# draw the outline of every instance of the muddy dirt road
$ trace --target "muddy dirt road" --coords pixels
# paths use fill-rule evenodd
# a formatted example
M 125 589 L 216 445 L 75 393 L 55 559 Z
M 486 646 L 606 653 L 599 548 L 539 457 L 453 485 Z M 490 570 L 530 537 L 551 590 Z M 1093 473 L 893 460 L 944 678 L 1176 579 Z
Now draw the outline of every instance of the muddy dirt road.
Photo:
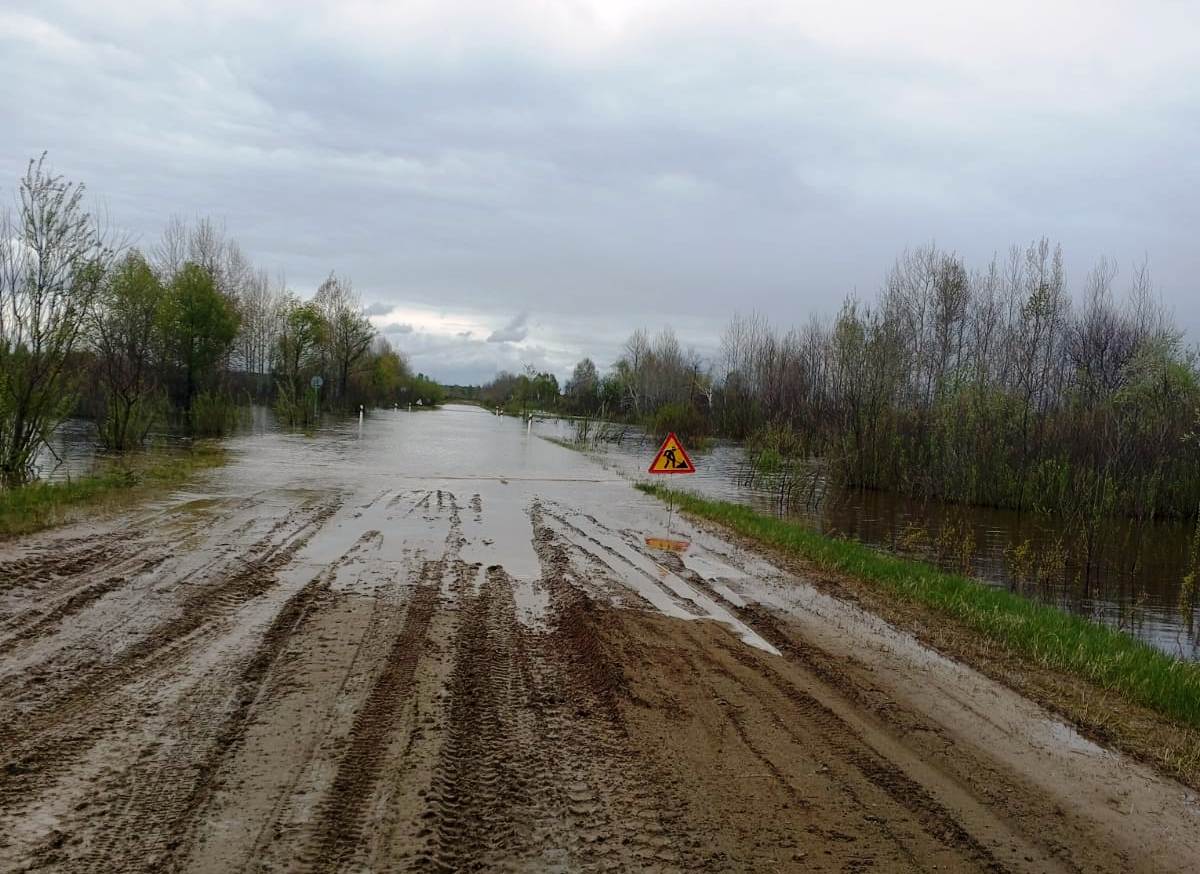
M 526 434 L 521 424 L 467 407 L 428 413 L 375 414 L 359 440 L 353 426 L 312 438 L 270 435 L 237 440 L 232 463 L 196 489 L 121 518 L 0 545 L 0 869 L 66 871 L 685 871 L 1196 871 L 1200 862 L 1200 801 L 1185 788 L 1091 744 L 1017 695 L 713 534 L 679 524 L 693 545 L 682 558 L 647 550 L 643 536 L 664 533 L 664 509 L 585 457 Z

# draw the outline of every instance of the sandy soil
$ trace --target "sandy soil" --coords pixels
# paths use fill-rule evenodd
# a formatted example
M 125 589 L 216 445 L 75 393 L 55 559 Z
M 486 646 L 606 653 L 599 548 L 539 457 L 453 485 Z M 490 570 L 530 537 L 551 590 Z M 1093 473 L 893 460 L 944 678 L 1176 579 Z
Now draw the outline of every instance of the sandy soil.
M 723 871 L 1196 871 L 1200 865 L 1200 800 L 1187 788 L 1097 745 L 1002 685 L 924 648 L 910 636 L 712 532 L 676 526 L 691 545 L 682 556 L 649 550 L 643 537 L 665 533 L 662 508 L 584 458 L 474 410 L 373 418 L 361 439 L 350 429 L 311 439 L 264 436 L 239 442 L 233 463 L 201 488 L 130 515 L 0 545 L 0 869 L 77 871 L 700 870 Z

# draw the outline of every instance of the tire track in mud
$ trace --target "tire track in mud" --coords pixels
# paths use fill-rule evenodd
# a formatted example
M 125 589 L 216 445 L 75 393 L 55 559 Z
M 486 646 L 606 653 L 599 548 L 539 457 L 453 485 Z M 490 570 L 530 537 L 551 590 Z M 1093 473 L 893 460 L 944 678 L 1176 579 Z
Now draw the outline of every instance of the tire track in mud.
M 740 708 L 731 706 L 725 709 L 726 716 L 741 743 L 767 771 L 776 785 L 788 795 L 792 803 L 803 809 L 812 807 L 807 799 L 800 794 L 790 778 L 760 746 L 742 717 Z M 891 826 L 886 818 L 872 814 L 870 819 L 893 847 L 902 855 L 912 870 L 919 870 L 923 868 L 911 848 Z M 847 780 L 834 779 L 841 790 L 860 810 L 870 810 L 870 806 Z M 873 857 L 868 850 L 850 864 L 868 868 L 875 867 Z M 779 726 L 779 721 L 773 713 L 772 720 Z M 715 689 L 711 687 L 715 698 L 720 697 Z
M 569 644 L 558 651 L 574 661 L 578 674 L 587 679 L 592 695 L 601 701 L 610 721 L 619 725 L 621 717 L 617 701 L 618 696 L 628 697 L 632 695 L 622 669 L 606 657 L 602 644 L 594 630 L 599 618 L 594 602 L 576 582 L 567 550 L 554 532 L 544 521 L 544 511 L 540 502 L 535 501 L 530 511 L 534 548 L 543 569 L 543 582 L 551 589 L 555 620 L 553 634 Z
M 731 604 L 730 611 L 779 650 L 783 656 L 857 708 L 873 716 L 898 745 L 925 764 L 933 764 L 946 779 L 956 783 L 992 815 L 1013 827 L 1013 836 L 1025 843 L 1024 849 L 1046 855 L 1067 870 L 1082 873 L 1083 869 L 1071 857 L 1072 836 L 1087 828 L 1086 823 L 1071 821 L 1060 805 L 1048 799 L 1021 778 L 999 769 L 990 761 L 954 744 L 943 727 L 926 717 L 903 706 L 862 676 L 871 670 L 852 656 L 841 658 L 784 630 L 766 606 L 754 602 L 742 606 Z M 685 566 L 679 555 L 668 555 L 663 561 L 672 571 L 713 598 L 720 597 L 705 577 Z M 744 654 L 727 645 L 723 649 L 745 662 Z M 732 554 L 723 557 L 736 565 Z
M 924 831 L 938 842 L 963 852 L 984 870 L 997 874 L 1008 870 L 940 801 L 899 767 L 872 748 L 864 738 L 831 709 L 785 677 L 756 652 L 732 642 L 724 642 L 719 646 L 729 657 L 754 674 L 765 678 L 819 734 L 839 759 L 851 765 L 868 782 L 916 818 Z M 759 608 L 730 605 L 730 610 L 791 660 L 834 691 L 862 705 L 861 692 L 846 675 L 844 666 L 836 666 L 815 647 L 786 635 Z M 724 602 L 703 577 L 687 568 L 678 556 L 667 556 L 668 568 L 714 599 Z M 697 643 L 697 649 L 711 670 L 737 685 L 748 698 L 766 704 L 754 691 Z M 766 709 L 773 723 L 802 746 L 812 741 L 797 731 L 795 724 L 771 708 Z M 766 762 L 733 712 L 727 714 L 748 749 Z M 842 781 L 842 788 L 862 806 L 863 802 L 852 786 Z M 788 785 L 774 764 L 766 763 L 784 785 Z M 896 845 L 909 852 L 899 840 Z
M 188 724 L 193 743 L 179 745 L 169 753 L 167 760 L 136 765 L 121 776 L 120 785 L 109 787 L 108 796 L 122 799 L 118 804 L 91 817 L 91 827 L 96 836 L 81 855 L 59 859 L 53 846 L 41 848 L 34 857 L 45 864 L 61 863 L 66 870 L 86 872 L 104 870 L 120 859 L 123 870 L 153 872 L 177 869 L 194 841 L 197 819 L 215 790 L 214 782 L 222 761 L 243 735 L 267 683 L 269 674 L 290 639 L 329 596 L 328 581 L 318 576 L 283 603 L 250 656 L 226 688 L 224 706 L 215 712 L 199 714 L 201 725 Z
M 884 692 L 858 676 L 841 660 L 822 649 L 787 633 L 763 605 L 751 604 L 736 609 L 739 617 L 774 645 L 788 658 L 865 712 L 871 714 L 887 726 L 904 747 L 926 762 L 934 762 L 947 777 L 958 782 L 1000 819 L 1014 824 L 1022 836 L 1069 871 L 1084 871 L 1071 857 L 1068 838 L 1062 832 L 1067 815 L 1059 805 L 1045 800 L 1035 804 L 1030 799 L 1040 797 L 1038 792 L 977 756 L 956 746 L 942 727 L 922 716 L 901 706 Z M 707 586 L 707 582 L 693 573 L 695 585 Z M 1074 823 L 1076 829 L 1084 828 L 1083 823 Z
M 982 870 L 998 874 L 1009 870 L 943 805 L 925 788 L 872 748 L 858 733 L 831 709 L 784 677 L 772 666 L 745 647 L 722 645 L 724 652 L 747 670 L 767 680 L 779 695 L 785 698 L 839 760 L 850 765 L 870 784 L 882 792 L 896 805 L 913 815 L 924 831 L 937 842 L 963 853 Z M 697 651 L 713 672 L 723 676 L 736 685 L 748 699 L 760 701 L 775 727 L 790 736 L 801 747 L 811 743 L 811 737 L 798 730 L 794 721 L 768 706 L 757 692 L 698 644 Z M 863 801 L 849 784 L 843 782 L 843 788 L 865 808 Z
M 684 803 L 671 792 L 658 768 L 631 748 L 620 702 L 636 702 L 622 668 L 610 659 L 598 632 L 608 613 L 585 593 L 561 580 L 548 580 L 555 620 L 551 634 L 535 639 L 547 672 L 554 708 L 550 709 L 554 729 L 541 732 L 535 740 L 539 753 L 552 767 L 559 781 L 575 776 L 563 786 L 567 809 L 577 840 L 573 851 L 585 869 L 606 870 L 615 866 L 670 871 L 694 870 L 704 866 L 705 859 L 694 850 L 702 841 L 687 819 Z M 553 743 L 543 745 L 542 737 L 553 737 Z
M 326 580 L 317 577 L 286 602 L 268 628 L 254 654 L 243 669 L 233 699 L 235 706 L 216 734 L 213 746 L 198 770 L 200 779 L 192 786 L 185 802 L 177 806 L 176 821 L 163 830 L 169 836 L 182 826 L 187 818 L 203 811 L 214 790 L 213 780 L 220 762 L 239 741 L 250 719 L 255 704 L 262 694 L 265 681 L 291 636 L 296 633 L 329 596 L 329 588 Z M 193 830 L 187 842 L 173 846 L 173 862 L 183 858 L 194 836 Z
M 326 797 L 320 806 L 313 850 L 304 854 L 304 862 L 310 870 L 324 871 L 344 866 L 352 860 L 362 841 L 371 793 L 381 776 L 380 768 L 402 709 L 410 705 L 415 670 L 426 644 L 427 631 L 437 605 L 441 579 L 445 566 L 444 561 L 428 561 L 424 566 L 418 583 L 408 604 L 403 623 L 388 653 L 382 669 L 355 717 L 345 751 Z
M 568 533 L 567 542 L 575 549 L 585 554 L 593 564 L 598 563 L 607 578 L 611 573 L 618 573 L 616 566 L 608 565 L 598 556 L 603 555 L 643 580 L 645 585 L 650 585 L 679 610 L 696 618 L 702 618 L 708 616 L 699 604 L 675 591 L 655 575 L 643 568 L 612 545 L 605 543 L 594 535 L 570 521 L 565 515 L 538 507 L 539 513 L 561 525 L 566 532 L 570 532 L 595 547 L 599 551 L 595 554 L 577 542 L 572 542 Z M 632 552 L 640 553 L 651 563 L 661 565 L 658 559 L 643 552 L 635 546 L 631 546 L 619 535 L 590 516 L 584 516 L 599 529 L 610 533 Z M 628 580 L 616 580 L 619 586 L 653 609 L 653 605 L 643 590 L 629 584 Z M 715 599 L 715 603 L 722 603 L 723 599 Z
M 513 582 L 501 566 L 490 566 L 477 593 L 465 584 L 470 574 L 463 573 L 454 594 L 462 609 L 450 681 L 446 734 L 427 799 L 427 847 L 413 858 L 413 868 L 442 871 L 511 868 L 586 870 L 632 869 L 682 870 L 696 867 L 691 847 L 699 841 L 684 824 L 679 803 L 651 778 L 649 764 L 630 753 L 617 699 L 625 693 L 623 673 L 606 656 L 594 629 L 600 614 L 586 594 L 562 578 L 569 561 L 542 522 L 537 501 L 530 512 L 534 522 L 534 547 L 543 567 L 542 582 L 550 594 L 550 631 L 544 632 L 525 627 L 517 619 Z
M 202 587 L 185 597 L 177 608 L 175 617 L 151 629 L 145 637 L 120 652 L 113 662 L 82 670 L 82 676 L 61 694 L 35 704 L 30 710 L 0 724 L 0 749 L 4 750 L 0 768 L 0 806 L 9 806 L 47 783 L 97 740 L 97 729 L 121 711 L 122 701 L 113 693 L 132 682 L 146 680 L 146 672 L 185 658 L 195 631 L 276 586 L 278 573 L 337 510 L 340 502 L 332 501 L 317 507 L 291 538 L 277 544 L 268 536 L 251 546 L 251 558 L 241 561 L 241 566 L 214 585 Z M 286 522 L 279 522 L 271 531 L 279 531 Z
M 336 710 L 348 685 L 355 675 L 366 648 L 378 639 L 382 620 L 379 598 L 373 598 L 370 616 L 355 646 L 344 672 L 329 699 L 328 706 L 319 719 L 322 728 L 315 732 L 301 755 L 296 761 L 291 774 L 273 804 L 269 813 L 258 827 L 249 852 L 241 866 L 243 870 L 254 860 L 259 859 L 272 839 L 286 808 L 292 801 L 297 787 L 321 745 L 327 741 Z M 380 532 L 372 530 L 364 533 L 338 563 L 331 567 L 327 577 L 335 578 L 339 567 L 363 551 L 364 547 L 379 538 Z
M 139 575 L 154 570 L 167 560 L 168 555 L 162 554 L 152 557 L 136 560 L 133 567 L 118 573 L 113 573 L 99 582 L 86 584 L 72 591 L 47 609 L 29 609 L 5 621 L 2 625 L 15 629 L 13 633 L 0 641 L 0 655 L 6 655 L 21 644 L 52 633 L 59 627 L 62 621 L 83 611 L 108 594 L 126 585 Z M 110 569 L 124 570 L 118 567 Z
M 491 851 L 505 852 L 512 847 L 515 832 L 514 809 L 529 789 L 511 754 L 515 748 L 511 725 L 504 719 L 502 698 L 510 691 L 514 670 L 514 658 L 497 584 L 497 567 L 489 568 L 483 585 L 475 596 L 468 592 L 464 575 L 457 575 L 454 594 L 460 600 L 462 615 L 455 647 L 455 661 L 450 677 L 447 734 L 427 798 L 427 826 L 431 847 L 416 856 L 415 867 L 436 870 L 459 870 L 465 866 L 478 867 Z
M 1008 870 L 960 821 L 923 786 L 867 744 L 850 725 L 846 724 L 838 715 L 773 669 L 763 654 L 732 641 L 722 646 L 725 653 L 752 673 L 764 677 L 789 706 L 788 715 L 766 705 L 760 694 L 729 670 L 721 660 L 708 653 L 703 642 L 688 634 L 706 673 L 722 676 L 737 687 L 745 700 L 756 701 L 767 710 L 774 727 L 787 735 L 802 748 L 812 743 L 812 734 L 798 729 L 794 722 L 797 714 L 835 756 L 856 770 L 862 779 L 912 816 L 918 826 L 933 840 L 960 853 L 984 871 L 999 872 Z M 798 802 L 799 798 L 784 772 L 759 748 L 733 706 L 725 709 L 725 716 L 744 745 L 764 766 L 782 790 Z M 803 643 L 792 642 L 791 651 L 780 649 L 832 688 L 843 691 L 848 681 Z M 540 531 L 540 550 L 547 561 L 566 574 L 570 565 L 568 549 L 579 550 L 583 547 L 568 540 L 565 549 L 553 528 Z M 725 603 L 704 580 L 684 567 L 681 562 L 668 560 L 668 569 L 719 603 Z M 547 512 L 546 516 L 611 554 L 614 550 L 555 513 Z M 752 628 L 758 628 L 757 615 L 731 606 L 732 611 Z M 889 841 L 918 868 L 910 849 L 894 833 Z M 868 808 L 851 783 L 842 782 L 842 787 L 861 809 Z M 768 633 L 764 637 L 778 647 L 780 635 Z M 535 514 L 535 531 L 542 527 L 539 507 Z M 885 835 L 891 831 L 882 819 L 878 825 Z M 613 555 L 632 565 L 627 558 Z
M 127 557 L 134 551 L 133 543 L 142 533 L 133 529 L 127 532 L 91 537 L 64 539 L 46 543 L 44 551 L 33 555 L 0 562 L 0 594 L 21 587 L 37 588 L 52 580 L 68 578 L 87 572 L 95 572 Z

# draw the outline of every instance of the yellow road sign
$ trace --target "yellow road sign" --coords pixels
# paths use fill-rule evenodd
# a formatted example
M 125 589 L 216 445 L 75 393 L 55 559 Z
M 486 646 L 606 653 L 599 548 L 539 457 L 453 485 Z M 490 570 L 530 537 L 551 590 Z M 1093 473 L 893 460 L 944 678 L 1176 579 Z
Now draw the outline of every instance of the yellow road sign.
M 688 474 L 695 473 L 696 469 L 682 444 L 672 431 L 663 443 L 647 471 L 652 474 Z

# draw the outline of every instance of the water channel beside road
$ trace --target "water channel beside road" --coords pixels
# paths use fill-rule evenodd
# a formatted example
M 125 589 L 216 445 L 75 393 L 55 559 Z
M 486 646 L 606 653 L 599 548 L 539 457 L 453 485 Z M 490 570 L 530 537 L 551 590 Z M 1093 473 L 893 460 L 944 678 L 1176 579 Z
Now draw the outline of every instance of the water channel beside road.
M 1123 630 L 1180 659 L 1200 661 L 1200 600 L 1189 609 L 1180 609 L 1180 594 L 1188 567 L 1193 525 L 1177 521 L 1160 521 L 1140 526 L 1121 519 L 1108 520 L 1100 530 L 1090 571 L 1061 562 L 1063 544 L 1072 536 L 1057 520 L 1034 513 L 921 501 L 893 493 L 828 488 L 817 501 L 783 504 L 770 481 L 750 477 L 745 450 L 738 442 L 717 440 L 707 450 L 690 453 L 697 466 L 696 475 L 672 478 L 670 484 L 710 498 L 744 504 L 762 512 L 797 520 L 825 534 L 847 537 L 908 556 L 930 560 L 949 570 L 962 570 L 962 541 L 970 543 L 969 572 L 974 577 Z M 588 452 L 624 477 L 640 482 L 652 479 L 645 471 L 658 445 L 656 440 L 630 427 L 621 441 L 588 443 Z M 534 421 L 533 433 L 561 440 L 574 441 L 576 428 L 571 420 L 545 418 Z M 1040 563 L 1055 572 L 1021 574 L 1023 554 L 1026 565 Z M 939 532 L 955 542 L 937 544 Z

